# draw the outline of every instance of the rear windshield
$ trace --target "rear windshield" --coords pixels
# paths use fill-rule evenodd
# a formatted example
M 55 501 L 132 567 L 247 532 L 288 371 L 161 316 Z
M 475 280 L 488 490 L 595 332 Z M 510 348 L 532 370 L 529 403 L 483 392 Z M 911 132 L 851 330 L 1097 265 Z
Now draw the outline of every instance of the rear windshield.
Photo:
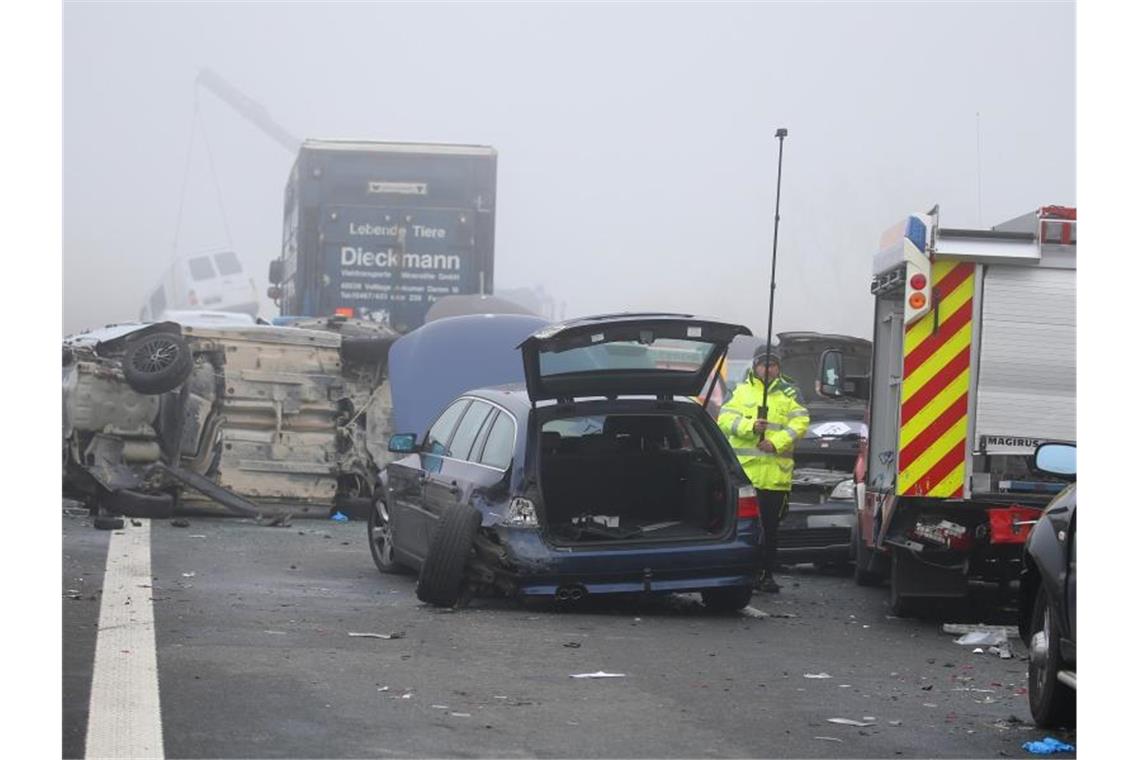
M 217 266 L 218 272 L 223 276 L 233 275 L 241 273 L 242 268 L 239 260 L 235 253 L 227 251 L 215 255 L 214 260 Z
M 188 264 L 191 275 L 194 281 L 201 281 L 215 277 L 214 269 L 209 257 L 204 256 L 193 258 L 188 260 Z
M 680 374 L 689 374 L 701 366 L 716 347 L 712 343 L 674 339 L 659 339 L 651 347 L 634 341 L 615 341 L 571 349 L 557 353 L 547 352 L 540 353 L 540 373 L 545 376 L 554 376 L 571 373 L 618 369 L 652 369 L 674 371 Z

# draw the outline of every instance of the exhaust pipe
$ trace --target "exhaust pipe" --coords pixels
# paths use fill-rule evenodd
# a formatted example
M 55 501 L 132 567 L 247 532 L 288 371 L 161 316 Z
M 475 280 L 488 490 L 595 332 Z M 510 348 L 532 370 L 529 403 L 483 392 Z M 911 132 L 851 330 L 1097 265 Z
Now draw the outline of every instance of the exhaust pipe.
M 565 586 L 560 586 L 555 593 L 555 598 L 560 601 L 577 601 L 583 598 L 587 592 L 585 588 L 579 585 L 569 585 Z

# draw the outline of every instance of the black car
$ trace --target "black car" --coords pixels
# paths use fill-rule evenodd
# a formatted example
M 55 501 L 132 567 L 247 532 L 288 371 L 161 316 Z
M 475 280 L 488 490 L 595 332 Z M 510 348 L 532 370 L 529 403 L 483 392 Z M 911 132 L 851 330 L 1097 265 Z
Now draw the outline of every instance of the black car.
M 373 555 L 382 571 L 395 571 L 401 566 L 419 571 L 418 598 L 436 605 L 449 606 L 474 593 L 576 600 L 590 593 L 701 592 L 705 606 L 720 610 L 738 610 L 748 604 L 761 545 L 756 494 L 715 422 L 693 400 L 732 338 L 748 328 L 685 315 L 635 314 L 580 319 L 544 327 L 523 340 L 515 356 L 526 382 L 471 390 L 445 400 L 443 409 L 422 432 L 393 435 L 389 449 L 405 456 L 387 465 L 385 495 L 370 521 Z M 460 317 L 431 323 L 433 341 L 442 346 L 473 345 L 481 340 L 481 317 Z M 653 346 L 700 350 L 704 360 L 697 368 L 662 367 L 654 359 Z M 401 351 L 392 349 L 393 378 L 436 363 L 422 335 L 416 361 L 400 367 Z M 462 377 L 466 367 L 460 359 L 449 370 Z
M 1064 443 L 1046 443 L 1038 446 L 1034 458 L 1034 466 L 1040 473 L 1074 481 L 1049 503 L 1027 539 L 1020 581 L 1020 635 L 1029 649 L 1028 690 L 1031 711 L 1035 721 L 1041 727 L 1062 725 L 1073 727 L 1076 715 L 1076 473 L 1076 446 Z

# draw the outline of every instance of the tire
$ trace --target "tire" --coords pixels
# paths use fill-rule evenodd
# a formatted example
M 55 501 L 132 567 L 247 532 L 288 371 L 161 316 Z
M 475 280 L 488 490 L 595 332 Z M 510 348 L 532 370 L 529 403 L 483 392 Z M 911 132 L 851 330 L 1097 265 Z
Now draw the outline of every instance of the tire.
M 717 588 L 702 590 L 701 595 L 705 608 L 713 612 L 738 612 L 749 604 L 752 596 L 752 587 L 729 587 L 727 588 Z
M 878 586 L 882 580 L 881 576 L 871 571 L 870 567 L 873 558 L 871 552 L 861 539 L 858 526 L 853 529 L 854 561 L 854 578 L 857 585 L 862 586 Z
M 124 528 L 124 521 L 122 517 L 115 517 L 104 515 L 98 515 L 93 518 L 93 526 L 99 530 L 119 530 Z
M 1028 694 L 1031 712 L 1037 726 L 1044 728 L 1062 726 L 1071 727 L 1075 725 L 1076 709 L 1076 694 L 1073 689 L 1057 680 L 1057 673 L 1061 666 L 1060 653 L 1060 631 L 1057 622 L 1057 612 L 1042 585 L 1037 591 L 1031 625 L 1031 640 L 1028 673 Z M 1033 642 L 1040 634 L 1045 639 L 1044 656 L 1039 659 L 1035 658 Z
M 371 554 L 374 562 L 379 571 L 383 573 L 401 573 L 405 568 L 394 559 L 392 530 L 386 503 L 378 496 L 374 501 L 368 515 L 367 526 L 368 540 Z
M 122 366 L 127 384 L 136 392 L 148 395 L 158 395 L 178 388 L 189 376 L 193 368 L 193 357 L 188 343 L 179 335 L 168 332 L 156 332 L 139 338 L 129 344 L 123 357 Z
M 479 511 L 467 504 L 456 504 L 446 511 L 437 526 L 421 569 L 416 591 L 417 597 L 422 601 L 436 606 L 453 607 L 459 601 L 463 585 L 465 565 L 470 557 L 476 533 L 481 523 L 482 516 Z

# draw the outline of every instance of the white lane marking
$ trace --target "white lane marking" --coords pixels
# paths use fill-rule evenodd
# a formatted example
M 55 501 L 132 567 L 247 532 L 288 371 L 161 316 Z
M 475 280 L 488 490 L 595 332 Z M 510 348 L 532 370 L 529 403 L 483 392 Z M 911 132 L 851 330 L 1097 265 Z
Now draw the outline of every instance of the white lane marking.
M 123 530 L 113 532 L 109 542 L 100 611 L 88 716 L 86 758 L 160 758 L 164 757 L 154 626 L 149 520 L 141 520 L 141 527 L 126 526 Z

